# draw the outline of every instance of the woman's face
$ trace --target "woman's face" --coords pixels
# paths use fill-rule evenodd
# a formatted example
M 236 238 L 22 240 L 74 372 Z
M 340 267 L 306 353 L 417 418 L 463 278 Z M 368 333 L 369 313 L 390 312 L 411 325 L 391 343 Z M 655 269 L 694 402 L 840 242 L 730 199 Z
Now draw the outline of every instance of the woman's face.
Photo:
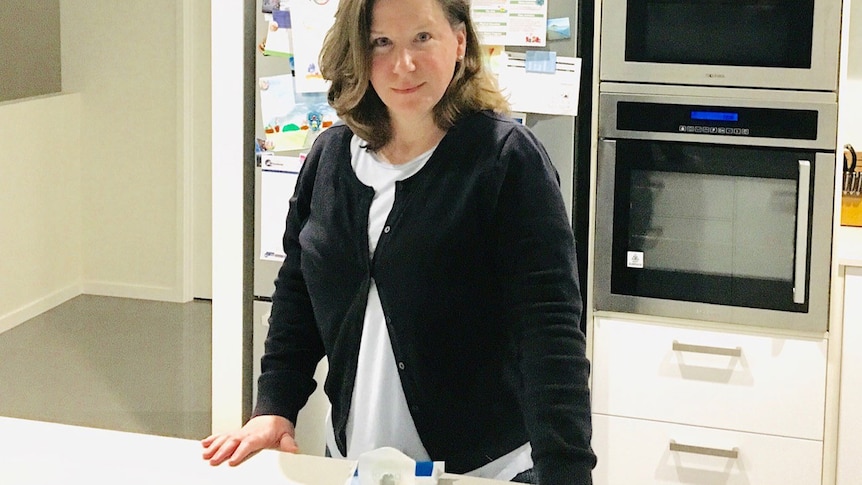
M 463 26 L 452 28 L 437 0 L 377 0 L 373 6 L 371 28 L 372 64 L 370 81 L 376 92 L 386 106 L 393 119 L 409 119 L 430 115 L 434 107 L 444 94 L 452 78 L 458 57 L 464 55 L 466 47 L 466 34 Z

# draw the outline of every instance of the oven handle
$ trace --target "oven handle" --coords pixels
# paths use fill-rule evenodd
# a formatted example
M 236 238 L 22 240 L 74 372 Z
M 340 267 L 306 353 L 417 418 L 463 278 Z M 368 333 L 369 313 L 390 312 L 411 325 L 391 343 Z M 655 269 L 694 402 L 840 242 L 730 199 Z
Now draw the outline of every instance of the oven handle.
M 799 172 L 796 227 L 793 302 L 800 304 L 805 303 L 806 286 L 807 252 L 809 217 L 809 194 L 811 165 L 809 160 L 798 160 Z

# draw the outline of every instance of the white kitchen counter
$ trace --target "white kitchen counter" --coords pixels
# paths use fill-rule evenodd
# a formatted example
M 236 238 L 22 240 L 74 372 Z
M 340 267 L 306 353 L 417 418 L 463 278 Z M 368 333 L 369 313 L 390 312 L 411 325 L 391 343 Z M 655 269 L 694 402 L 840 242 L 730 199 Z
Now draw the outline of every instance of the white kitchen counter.
M 0 417 L 0 485 L 49 485 L 117 483 L 121 484 L 186 485 L 202 484 L 295 485 L 344 485 L 353 476 L 355 461 L 282 453 L 271 450 L 264 450 L 237 467 L 222 466 L 212 467 L 201 458 L 202 448 L 198 441 L 138 434 Z M 448 474 L 439 480 L 440 485 L 491 485 L 509 483 Z

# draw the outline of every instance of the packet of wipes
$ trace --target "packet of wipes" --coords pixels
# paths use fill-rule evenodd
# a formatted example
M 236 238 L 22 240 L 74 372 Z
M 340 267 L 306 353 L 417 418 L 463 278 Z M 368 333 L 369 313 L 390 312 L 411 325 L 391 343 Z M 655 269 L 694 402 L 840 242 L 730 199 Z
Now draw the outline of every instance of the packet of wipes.
M 352 483 L 354 485 L 436 485 L 438 477 L 444 473 L 444 462 L 417 462 L 396 449 L 389 447 L 383 447 L 365 453 L 359 456 L 357 471 Z

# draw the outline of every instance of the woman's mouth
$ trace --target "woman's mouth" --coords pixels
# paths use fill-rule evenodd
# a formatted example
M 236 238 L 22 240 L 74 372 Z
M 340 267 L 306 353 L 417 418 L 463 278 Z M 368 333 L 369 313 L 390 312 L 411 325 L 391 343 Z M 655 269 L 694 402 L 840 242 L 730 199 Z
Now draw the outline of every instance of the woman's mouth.
M 414 92 L 418 90 L 421 86 L 421 85 L 422 84 L 409 87 L 397 88 L 393 88 L 393 91 L 397 94 L 409 94 Z

